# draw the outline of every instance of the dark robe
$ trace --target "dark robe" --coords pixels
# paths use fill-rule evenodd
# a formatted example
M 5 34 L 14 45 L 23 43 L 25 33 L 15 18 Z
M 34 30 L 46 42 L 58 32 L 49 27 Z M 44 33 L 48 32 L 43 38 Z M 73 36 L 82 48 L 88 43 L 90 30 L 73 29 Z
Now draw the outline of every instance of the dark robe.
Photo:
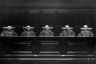
M 21 36 L 25 36 L 29 37 L 36 36 L 36 33 L 34 31 L 28 30 L 24 30 L 24 32 L 22 32 Z
M 92 32 L 88 30 L 84 30 L 86 31 L 81 31 L 78 35 L 78 37 L 93 37 L 94 36 L 93 32 Z
M 60 34 L 60 36 L 70 37 L 74 37 L 75 36 L 75 32 L 72 30 L 63 30 Z
M 4 30 L 1 34 L 2 37 L 10 37 L 17 36 L 17 34 L 18 33 L 14 32 L 14 30 Z
M 40 36 L 50 36 L 48 37 L 54 36 L 54 33 L 50 30 L 44 30 L 40 32 Z

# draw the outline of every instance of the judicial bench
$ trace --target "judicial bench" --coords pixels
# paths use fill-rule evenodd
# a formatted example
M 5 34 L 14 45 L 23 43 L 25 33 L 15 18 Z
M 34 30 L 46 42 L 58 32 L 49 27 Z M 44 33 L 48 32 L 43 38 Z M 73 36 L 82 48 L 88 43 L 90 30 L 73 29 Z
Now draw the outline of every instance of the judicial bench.
M 22 63 L 23 64 L 28 64 L 26 63 L 33 64 L 31 63 L 36 64 L 50 64 L 48 63 L 53 64 L 78 64 L 76 63 L 81 64 L 96 64 L 96 46 L 95 41 L 96 43 L 96 37 L 63 37 L 56 36 L 52 37 L 0 37 L 0 60 L 1 64 L 4 63 L 5 63 L 5 64 L 9 62 L 9 64 L 19 64 L 19 62 L 21 62 L 20 64 Z

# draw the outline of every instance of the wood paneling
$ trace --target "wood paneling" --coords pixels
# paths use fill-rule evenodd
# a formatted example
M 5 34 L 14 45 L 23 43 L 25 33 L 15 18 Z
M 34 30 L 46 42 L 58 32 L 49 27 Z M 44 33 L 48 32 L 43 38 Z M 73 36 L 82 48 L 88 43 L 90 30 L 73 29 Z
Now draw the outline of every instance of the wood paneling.
M 47 8 L 50 7 L 48 8 L 53 8 L 51 7 L 56 8 L 62 8 L 66 9 L 64 8 L 69 9 L 96 9 L 96 0 L 0 0 L 0 8 L 17 8 L 21 9 L 22 7 L 26 8 L 30 7 L 28 8 L 39 8 L 37 7 L 42 8 L 42 7 L 45 8 L 43 7 Z

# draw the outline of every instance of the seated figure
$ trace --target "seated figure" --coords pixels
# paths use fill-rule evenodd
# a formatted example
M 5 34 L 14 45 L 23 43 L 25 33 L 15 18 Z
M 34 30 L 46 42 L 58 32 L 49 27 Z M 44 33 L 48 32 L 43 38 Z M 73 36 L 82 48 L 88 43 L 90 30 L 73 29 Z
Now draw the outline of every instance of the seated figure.
M 41 27 L 44 29 L 40 32 L 40 36 L 52 37 L 54 34 L 51 29 L 54 27 L 49 27 L 47 24 L 45 27 Z
M 10 37 L 17 36 L 17 34 L 13 29 L 16 27 L 7 26 L 9 27 L 1 27 L 3 28 L 3 32 L 1 34 L 2 37 Z
M 94 34 L 91 30 L 93 29 L 91 28 L 86 25 L 83 25 L 85 26 L 81 28 L 81 31 L 78 35 L 78 37 L 93 37 L 94 35 Z
M 68 26 L 70 25 L 65 25 L 65 27 L 60 28 L 63 30 L 60 34 L 60 36 L 67 37 L 74 37 L 75 35 L 75 33 L 72 29 L 74 28 L 70 27 Z
M 29 25 L 25 27 L 23 27 L 24 31 L 22 32 L 21 36 L 33 37 L 36 36 L 36 33 L 33 31 L 34 27 L 30 27 Z

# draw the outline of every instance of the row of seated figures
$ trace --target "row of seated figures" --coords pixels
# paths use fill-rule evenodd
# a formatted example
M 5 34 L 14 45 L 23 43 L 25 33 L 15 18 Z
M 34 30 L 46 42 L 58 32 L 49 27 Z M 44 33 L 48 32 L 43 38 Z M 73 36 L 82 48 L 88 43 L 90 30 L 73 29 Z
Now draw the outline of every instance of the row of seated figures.
M 3 32 L 1 33 L 1 37 L 9 37 L 18 36 L 16 32 L 14 30 L 15 27 L 9 26 L 5 27 L 3 27 Z M 93 29 L 91 28 L 86 25 L 84 25 L 81 29 L 80 27 L 81 30 L 79 34 L 78 33 L 78 37 L 93 37 L 94 35 L 94 34 L 91 30 Z M 60 36 L 71 37 L 75 37 L 75 32 L 73 31 L 73 27 L 69 27 L 69 25 L 65 25 L 65 27 L 60 28 L 62 29 L 62 33 L 61 31 Z M 47 25 L 44 27 L 42 27 L 43 29 L 40 33 L 41 38 L 43 36 L 53 37 L 54 35 L 53 31 L 52 30 L 53 27 L 51 27 Z M 29 26 L 23 27 L 24 30 L 21 35 L 22 36 L 32 37 L 33 35 L 33 37 L 36 36 L 36 33 L 33 31 L 34 27 L 32 27 L 28 25 Z

